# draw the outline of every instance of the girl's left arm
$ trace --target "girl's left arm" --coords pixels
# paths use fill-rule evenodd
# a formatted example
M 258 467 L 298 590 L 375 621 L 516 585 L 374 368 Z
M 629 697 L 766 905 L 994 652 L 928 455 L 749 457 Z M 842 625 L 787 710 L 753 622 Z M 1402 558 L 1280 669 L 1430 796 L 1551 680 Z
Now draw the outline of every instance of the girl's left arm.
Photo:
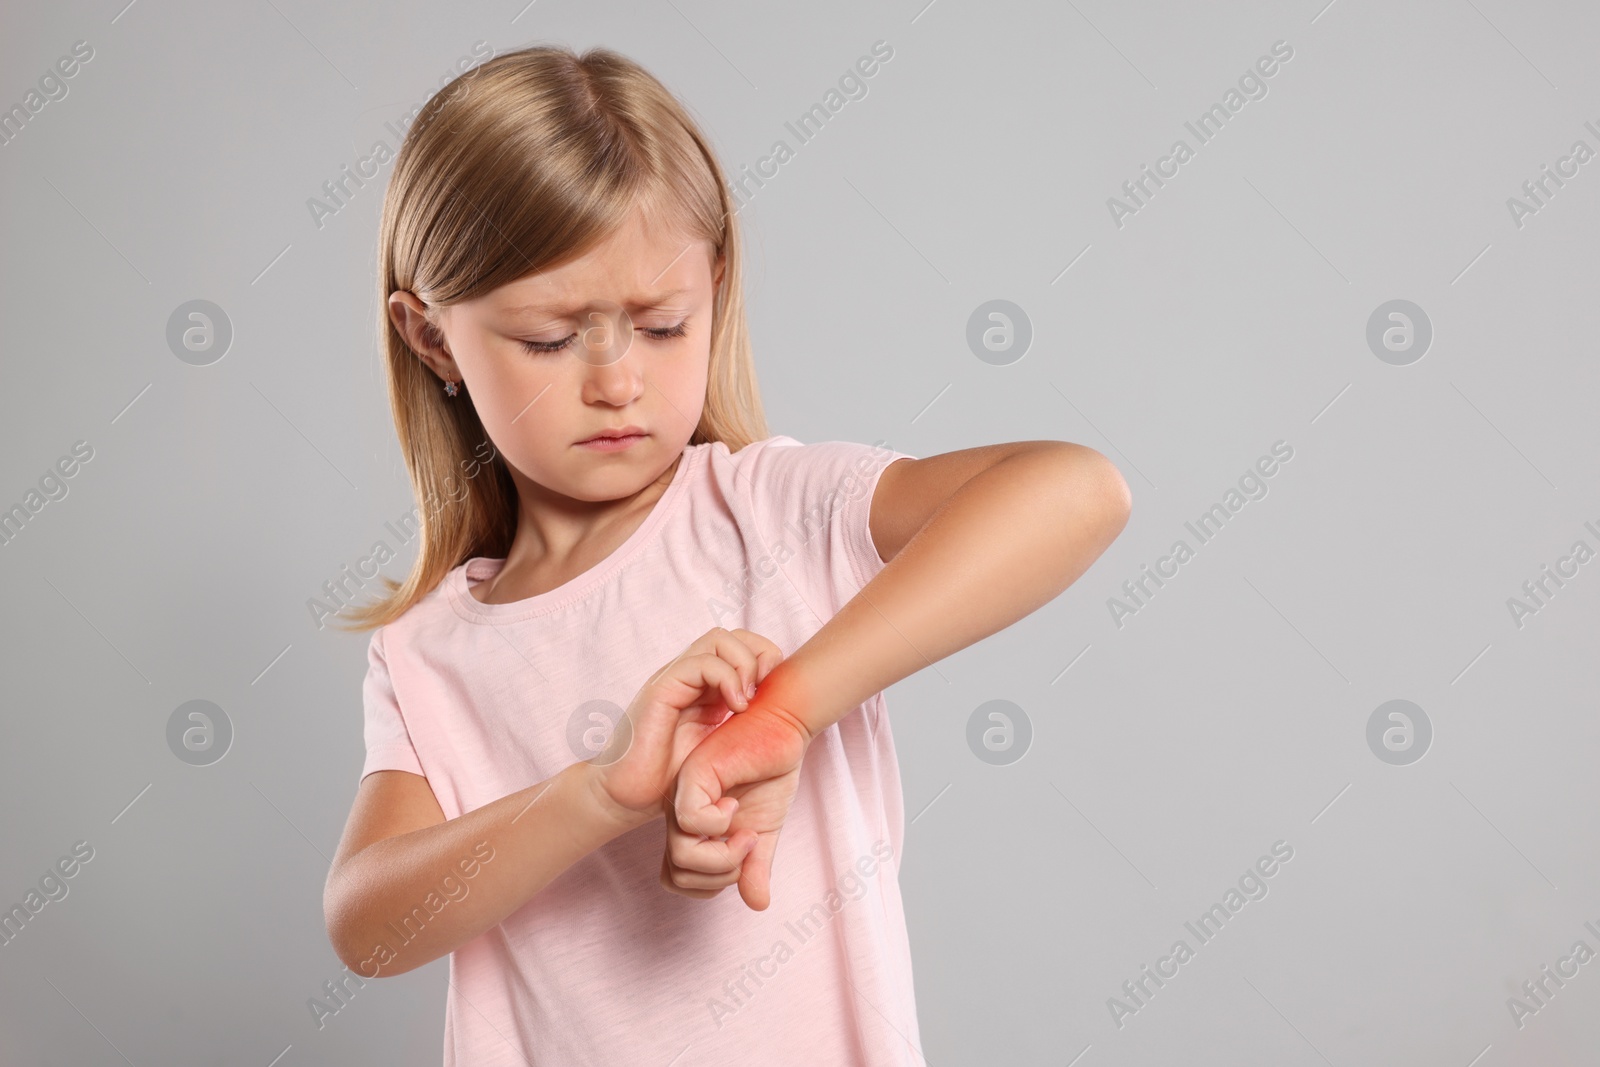
M 683 760 L 676 783 L 661 879 L 667 889 L 693 896 L 715 895 L 736 870 L 741 898 L 756 911 L 770 906 L 772 861 L 809 743 L 844 714 L 888 685 L 1017 621 L 1057 596 L 1084 572 L 1124 528 L 1130 511 L 1130 490 L 1113 464 L 1093 449 L 1062 442 L 1032 441 L 894 461 L 880 473 L 869 513 L 870 532 L 885 566 L 831 619 L 765 677 L 748 708 L 719 725 Z M 724 795 L 739 801 L 731 813 L 716 806 Z
M 863 701 L 895 682 L 1018 621 L 1064 592 L 1103 552 L 1127 525 L 1132 495 L 1114 463 L 1087 446 L 1055 441 L 1026 441 L 895 461 L 880 473 L 868 520 L 884 568 L 765 681 L 766 706 L 790 713 L 808 741 Z

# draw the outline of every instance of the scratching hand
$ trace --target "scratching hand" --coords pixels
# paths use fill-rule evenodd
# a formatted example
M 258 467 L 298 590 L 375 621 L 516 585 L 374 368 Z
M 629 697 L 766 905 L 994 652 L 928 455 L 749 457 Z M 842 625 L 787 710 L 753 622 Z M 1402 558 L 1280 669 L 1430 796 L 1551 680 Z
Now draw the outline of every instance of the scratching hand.
M 590 760 L 600 801 L 612 815 L 628 826 L 641 825 L 671 807 L 671 787 L 683 759 L 731 714 L 742 713 L 750 704 L 745 692 L 760 682 L 782 658 L 782 651 L 770 640 L 744 629 L 731 631 L 718 627 L 701 636 L 644 683 L 601 751 Z

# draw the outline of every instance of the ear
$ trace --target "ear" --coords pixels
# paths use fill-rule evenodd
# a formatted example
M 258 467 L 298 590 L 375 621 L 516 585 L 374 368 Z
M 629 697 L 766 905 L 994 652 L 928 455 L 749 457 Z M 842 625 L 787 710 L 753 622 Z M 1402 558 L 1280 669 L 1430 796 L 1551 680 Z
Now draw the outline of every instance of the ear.
M 415 294 L 408 291 L 400 290 L 392 293 L 388 301 L 387 310 L 391 321 L 406 343 L 431 370 L 443 380 L 460 381 L 463 377 L 454 359 L 448 351 L 443 335 L 437 326 L 428 321 L 425 306 Z

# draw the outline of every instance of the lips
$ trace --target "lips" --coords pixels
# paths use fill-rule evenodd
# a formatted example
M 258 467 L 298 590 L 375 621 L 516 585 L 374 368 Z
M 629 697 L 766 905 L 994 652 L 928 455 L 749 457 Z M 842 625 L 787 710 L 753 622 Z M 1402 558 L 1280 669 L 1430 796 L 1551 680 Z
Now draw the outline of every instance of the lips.
M 616 439 L 627 437 L 643 436 L 647 433 L 640 427 L 630 425 L 624 427 L 606 430 L 589 438 L 584 439 L 576 443 L 581 444 L 599 440 Z

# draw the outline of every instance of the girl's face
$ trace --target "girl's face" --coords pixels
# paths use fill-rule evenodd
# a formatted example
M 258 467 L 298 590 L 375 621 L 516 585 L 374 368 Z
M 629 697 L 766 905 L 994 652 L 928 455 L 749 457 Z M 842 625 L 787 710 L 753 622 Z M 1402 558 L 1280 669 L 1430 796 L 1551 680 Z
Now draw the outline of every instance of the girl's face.
M 493 444 L 511 467 L 519 490 L 587 501 L 611 500 L 633 495 L 660 477 L 682 453 L 700 420 L 706 393 L 712 308 L 724 265 L 712 263 L 709 241 L 688 239 L 635 213 L 630 222 L 585 255 L 562 266 L 513 281 L 481 297 L 445 308 L 436 322 L 445 339 L 443 349 L 429 349 L 421 332 L 423 304 L 409 291 L 392 294 L 389 313 L 404 337 L 442 379 L 464 382 L 465 392 L 446 402 L 473 403 Z M 643 432 L 625 447 L 605 449 L 580 444 L 600 433 L 629 427 Z

